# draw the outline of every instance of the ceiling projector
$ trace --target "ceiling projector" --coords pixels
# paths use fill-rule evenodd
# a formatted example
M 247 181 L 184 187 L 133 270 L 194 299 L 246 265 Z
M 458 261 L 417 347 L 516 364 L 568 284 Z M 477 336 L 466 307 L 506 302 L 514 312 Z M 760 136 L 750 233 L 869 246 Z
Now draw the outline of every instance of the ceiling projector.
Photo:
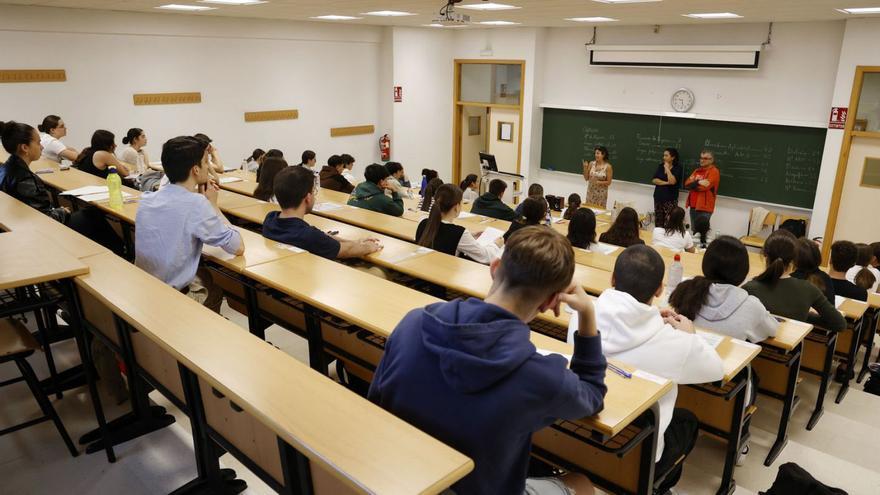
M 461 2 L 463 0 L 449 0 L 440 11 L 438 16 L 432 22 L 436 24 L 440 24 L 446 26 L 458 26 L 470 24 L 470 16 L 466 14 L 460 14 L 454 11 L 454 4 Z

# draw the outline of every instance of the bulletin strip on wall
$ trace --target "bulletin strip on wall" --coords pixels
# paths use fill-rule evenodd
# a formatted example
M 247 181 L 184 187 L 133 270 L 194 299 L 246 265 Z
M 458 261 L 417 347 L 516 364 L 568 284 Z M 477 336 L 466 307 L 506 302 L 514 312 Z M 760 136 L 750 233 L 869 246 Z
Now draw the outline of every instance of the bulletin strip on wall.
M 62 69 L 28 69 L 26 70 L 0 70 L 0 83 L 23 83 L 46 82 L 66 82 L 66 71 Z
M 368 134 L 372 134 L 376 131 L 374 125 L 363 125 L 359 126 L 343 127 L 331 128 L 330 133 L 331 137 L 338 137 L 358 135 Z
M 262 111 L 256 112 L 244 112 L 244 118 L 245 122 L 258 122 L 284 120 L 294 120 L 299 118 L 298 110 L 294 109 L 289 109 L 285 110 Z
M 162 105 L 185 104 L 190 104 L 201 103 L 202 99 L 200 92 L 179 92 L 177 93 L 165 93 L 133 94 L 133 102 L 135 106 L 148 105 Z

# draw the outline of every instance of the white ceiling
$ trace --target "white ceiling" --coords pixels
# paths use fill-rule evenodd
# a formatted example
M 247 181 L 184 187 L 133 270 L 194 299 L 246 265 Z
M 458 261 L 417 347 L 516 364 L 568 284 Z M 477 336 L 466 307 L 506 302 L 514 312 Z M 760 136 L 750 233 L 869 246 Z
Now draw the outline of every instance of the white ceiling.
M 472 21 L 495 20 L 515 21 L 527 26 L 574 26 L 582 24 L 563 20 L 569 17 L 583 17 L 602 16 L 616 18 L 620 21 L 605 25 L 655 25 L 718 22 L 746 22 L 839 20 L 856 17 L 838 12 L 836 8 L 869 7 L 880 7 L 880 0 L 663 0 L 658 2 L 612 5 L 589 0 L 492 0 L 522 7 L 521 9 L 492 12 L 481 12 L 470 10 L 458 10 L 472 16 Z M 338 22 L 379 25 L 404 25 L 417 26 L 430 23 L 444 4 L 444 0 L 270 0 L 264 4 L 249 6 L 230 6 L 214 4 L 203 4 L 194 0 L 0 0 L 0 4 L 30 5 L 157 13 L 163 12 L 172 15 L 198 15 L 306 20 L 313 16 L 329 14 L 360 16 L 364 12 L 380 10 L 400 10 L 419 14 L 415 16 L 395 18 L 365 16 L 362 20 Z M 153 8 L 167 3 L 213 6 L 218 9 L 194 14 L 157 10 Z M 731 12 L 741 15 L 742 19 L 719 21 L 709 21 L 686 18 L 682 14 L 703 12 Z M 464 0 L 462 4 L 479 3 L 481 0 Z

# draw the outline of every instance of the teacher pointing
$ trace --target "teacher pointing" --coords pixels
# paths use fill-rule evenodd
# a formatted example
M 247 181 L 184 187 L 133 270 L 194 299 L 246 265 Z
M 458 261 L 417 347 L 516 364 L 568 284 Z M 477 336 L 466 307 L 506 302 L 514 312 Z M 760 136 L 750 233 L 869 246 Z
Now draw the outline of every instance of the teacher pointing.
M 711 217 L 714 210 L 720 179 L 720 173 L 715 163 L 714 152 L 707 150 L 703 150 L 700 155 L 700 165 L 685 182 L 685 188 L 690 191 L 687 201 L 687 205 L 690 209 L 691 229 L 702 234 L 701 239 L 702 244 L 706 245 L 705 233 L 709 230 Z

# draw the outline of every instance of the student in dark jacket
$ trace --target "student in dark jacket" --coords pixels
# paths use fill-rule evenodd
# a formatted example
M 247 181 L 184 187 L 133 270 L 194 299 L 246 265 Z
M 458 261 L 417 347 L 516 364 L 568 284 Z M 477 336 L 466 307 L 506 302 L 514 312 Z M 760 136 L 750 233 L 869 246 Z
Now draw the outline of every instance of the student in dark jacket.
M 846 274 L 848 270 L 855 266 L 858 256 L 858 249 L 856 245 L 849 241 L 841 240 L 843 241 L 837 241 L 832 244 L 830 260 L 829 273 L 834 289 L 835 295 L 851 299 L 862 301 L 867 301 L 867 290 L 856 285 L 846 279 Z
M 69 211 L 65 208 L 53 208 L 46 187 L 42 180 L 30 170 L 29 166 L 32 161 L 39 160 L 43 149 L 40 143 L 40 135 L 34 128 L 27 124 L 11 121 L 6 123 L 0 122 L 0 135 L 4 149 L 8 152 L 10 156 L 0 169 L 0 190 L 60 222 L 65 223 L 69 217 Z
M 525 227 L 540 225 L 546 214 L 547 206 L 546 201 L 542 198 L 528 197 L 521 204 L 521 216 L 512 222 L 506 233 L 503 236 L 505 243 L 513 233 Z
M 576 419 L 595 414 L 603 408 L 605 366 L 592 303 L 578 284 L 573 284 L 574 258 L 569 241 L 551 229 L 530 227 L 513 234 L 501 259 L 494 260 L 490 266 L 493 284 L 485 301 L 473 298 L 433 304 L 410 312 L 392 332 L 370 388 L 369 398 L 397 416 L 470 457 L 475 463 L 474 470 L 450 488 L 458 494 L 524 494 L 527 485 L 549 482 L 526 480 L 532 434 L 560 419 Z M 561 355 L 540 355 L 531 341 L 528 323 L 540 312 L 550 309 L 558 311 L 562 301 L 579 313 L 581 320 L 570 365 Z M 563 480 L 574 485 L 577 493 L 593 493 L 588 481 L 578 475 Z M 555 478 L 550 480 L 557 493 L 565 493 Z
M 627 207 L 621 210 L 616 219 L 607 232 L 601 234 L 599 238 L 600 242 L 621 246 L 625 248 L 637 244 L 645 244 L 639 235 L 639 221 L 638 214 L 633 208 Z
M 347 203 L 348 205 L 366 209 L 394 216 L 402 216 L 404 211 L 404 202 L 397 192 L 390 191 L 387 180 L 390 175 L 384 165 L 374 163 L 368 166 L 364 173 L 365 181 L 360 183 L 354 190 Z
M 801 238 L 796 241 L 797 252 L 795 264 L 797 269 L 790 276 L 808 281 L 822 291 L 826 298 L 831 304 L 835 304 L 835 293 L 833 283 L 829 275 L 820 269 L 821 259 L 821 254 L 817 243 L 806 238 Z
M 471 209 L 471 213 L 508 221 L 512 221 L 517 217 L 514 211 L 501 200 L 508 185 L 501 179 L 493 179 L 489 184 L 489 190 L 474 201 Z
M 334 155 L 328 159 L 328 164 L 322 168 L 319 174 L 320 184 L 322 188 L 347 193 L 351 193 L 355 188 L 342 174 L 344 167 L 341 157 Z
M 529 186 L 527 193 L 528 198 L 533 198 L 541 200 L 546 201 L 544 194 L 544 189 L 542 185 L 538 183 L 534 183 Z M 519 217 L 523 215 L 522 210 L 524 206 L 524 200 L 515 209 L 515 214 Z

